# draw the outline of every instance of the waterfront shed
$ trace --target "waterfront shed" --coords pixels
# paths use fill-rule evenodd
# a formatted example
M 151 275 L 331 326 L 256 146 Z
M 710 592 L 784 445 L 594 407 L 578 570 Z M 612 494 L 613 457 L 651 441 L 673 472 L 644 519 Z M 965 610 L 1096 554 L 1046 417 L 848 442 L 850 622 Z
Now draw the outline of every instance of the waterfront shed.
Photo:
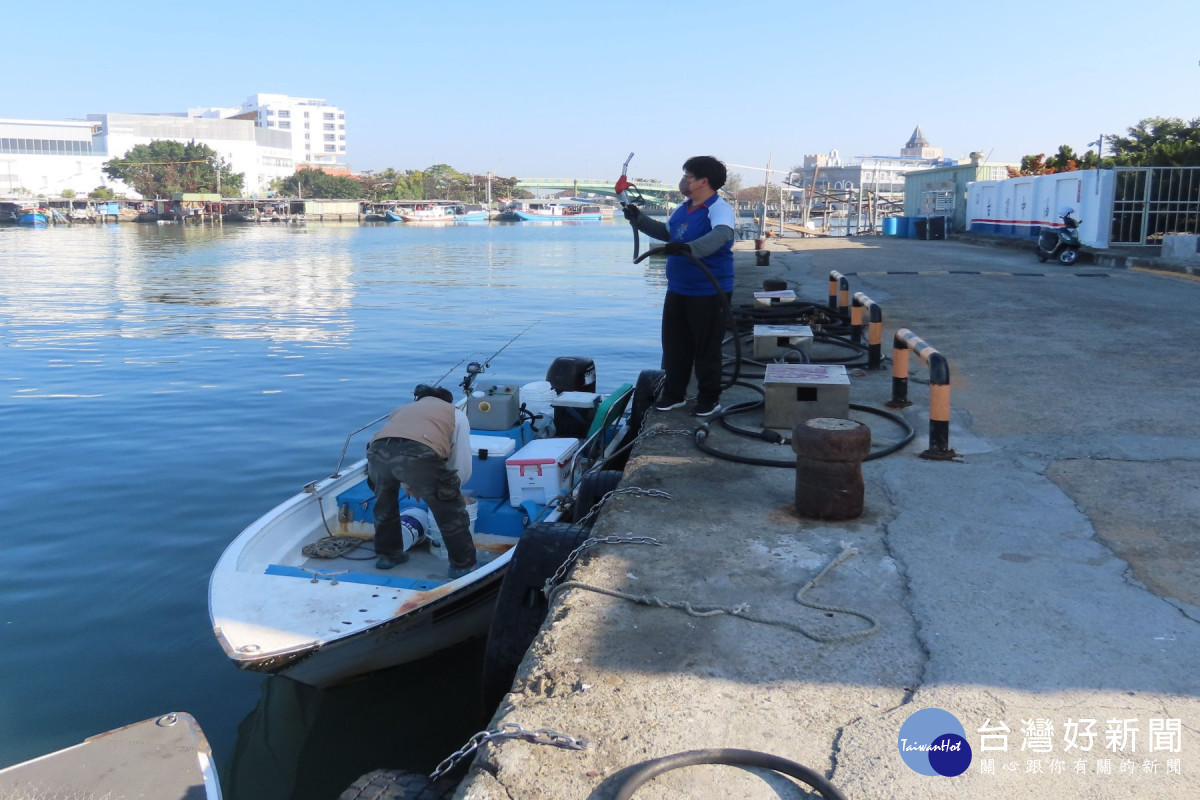
M 1007 164 L 970 163 L 909 172 L 905 173 L 904 194 L 904 217 L 950 216 L 950 230 L 960 232 L 966 230 L 967 207 L 967 185 L 973 182 L 1007 179 Z

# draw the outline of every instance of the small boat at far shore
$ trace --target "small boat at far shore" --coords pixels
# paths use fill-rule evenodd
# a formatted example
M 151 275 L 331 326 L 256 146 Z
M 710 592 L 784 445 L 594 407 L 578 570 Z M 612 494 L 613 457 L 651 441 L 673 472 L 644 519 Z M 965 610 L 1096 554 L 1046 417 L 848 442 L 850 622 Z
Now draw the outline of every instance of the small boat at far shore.
M 18 210 L 15 215 L 17 224 L 29 226 L 44 226 L 48 224 L 51 212 L 46 208 L 30 206 L 26 206 Z
M 431 202 L 408 207 L 390 209 L 385 213 L 391 221 L 418 222 L 461 222 L 486 221 L 489 217 L 489 211 L 483 206 L 478 204 L 446 203 Z
M 599 205 L 569 201 L 517 201 L 506 207 L 495 219 L 503 221 L 602 221 L 603 212 Z
M 147 800 L 220 800 L 221 794 L 216 765 L 208 742 L 195 719 L 185 712 L 174 712 L 93 736 L 76 745 L 0 770 L 0 798 L 143 798 Z

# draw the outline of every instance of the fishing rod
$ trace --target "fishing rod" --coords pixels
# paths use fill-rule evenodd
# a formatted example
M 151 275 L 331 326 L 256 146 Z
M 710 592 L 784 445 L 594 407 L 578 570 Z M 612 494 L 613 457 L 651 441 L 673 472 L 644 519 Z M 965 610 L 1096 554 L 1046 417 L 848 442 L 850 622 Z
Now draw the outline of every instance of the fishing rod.
M 468 396 L 471 392 L 475 379 L 490 367 L 492 360 L 497 357 L 514 342 L 541 321 L 536 320 L 523 330 L 512 337 L 500 348 L 482 362 L 474 361 L 467 363 L 466 373 L 460 385 Z

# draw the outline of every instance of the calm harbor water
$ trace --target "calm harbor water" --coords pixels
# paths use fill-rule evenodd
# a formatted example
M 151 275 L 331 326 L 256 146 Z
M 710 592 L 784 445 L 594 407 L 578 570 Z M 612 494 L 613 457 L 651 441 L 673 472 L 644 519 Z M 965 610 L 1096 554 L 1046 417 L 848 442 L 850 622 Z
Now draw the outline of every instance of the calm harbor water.
M 332 797 L 361 773 L 380 766 L 427 770 L 481 727 L 478 704 L 479 642 L 327 692 L 239 671 L 226 660 L 211 631 L 207 610 L 208 574 L 226 545 L 248 523 L 313 479 L 332 472 L 346 435 L 409 398 L 413 384 L 439 378 L 463 359 L 483 359 L 536 321 L 494 361 L 488 377 L 504 383 L 540 380 L 553 357 L 577 354 L 595 359 L 601 392 L 635 379 L 639 370 L 657 366 L 662 263 L 633 265 L 630 228 L 619 222 L 419 227 L 404 225 L 80 226 L 35 230 L 0 226 L 0 463 L 6 480 L 0 495 L 0 540 L 7 555 L 0 601 L 0 767 L 71 745 L 90 735 L 176 709 L 194 714 L 206 732 L 222 770 L 227 799 Z M 449 386 L 461 379 L 461 367 L 445 378 Z

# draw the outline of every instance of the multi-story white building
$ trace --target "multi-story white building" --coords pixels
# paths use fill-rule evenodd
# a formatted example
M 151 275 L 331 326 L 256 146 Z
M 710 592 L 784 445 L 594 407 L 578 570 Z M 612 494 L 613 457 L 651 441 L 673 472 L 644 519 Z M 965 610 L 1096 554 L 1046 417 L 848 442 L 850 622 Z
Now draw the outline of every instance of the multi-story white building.
M 100 186 L 108 186 L 114 182 L 102 175 L 101 166 L 108 157 L 104 151 L 96 149 L 94 142 L 96 123 L 89 121 L 55 121 L 0 119 L 0 195 L 26 194 L 51 196 L 61 194 L 63 189 L 72 189 L 82 195 Z
M 346 126 L 345 113 L 342 109 L 328 104 L 324 99 L 295 97 L 279 94 L 260 93 L 248 97 L 239 111 L 239 115 L 252 115 L 257 125 L 266 129 L 290 132 L 292 137 L 292 157 L 297 167 L 308 166 L 328 169 L 346 162 Z
M 346 154 L 345 111 L 316 98 L 296 98 L 279 94 L 255 94 L 238 108 L 193 108 L 181 113 L 149 114 L 90 114 L 85 121 L 51 121 L 0 119 L 0 193 L 56 196 L 69 189 L 83 195 L 102 185 L 126 196 L 137 196 L 130 188 L 103 175 L 102 163 L 123 154 L 136 145 L 159 140 L 195 141 L 210 147 L 228 163 L 233 172 L 244 174 L 244 194 L 265 195 L 274 179 L 290 177 L 298 167 L 309 166 L 333 171 L 343 166 Z
M 291 176 L 295 170 L 291 136 L 284 132 L 258 127 L 254 120 L 237 118 L 228 119 L 199 117 L 180 114 L 92 114 L 87 118 L 99 126 L 93 140 L 97 149 L 109 154 L 109 158 L 121 155 L 136 145 L 149 143 L 156 140 L 194 141 L 209 146 L 230 166 L 231 172 L 244 174 L 243 192 L 248 195 L 265 195 L 274 180 Z

